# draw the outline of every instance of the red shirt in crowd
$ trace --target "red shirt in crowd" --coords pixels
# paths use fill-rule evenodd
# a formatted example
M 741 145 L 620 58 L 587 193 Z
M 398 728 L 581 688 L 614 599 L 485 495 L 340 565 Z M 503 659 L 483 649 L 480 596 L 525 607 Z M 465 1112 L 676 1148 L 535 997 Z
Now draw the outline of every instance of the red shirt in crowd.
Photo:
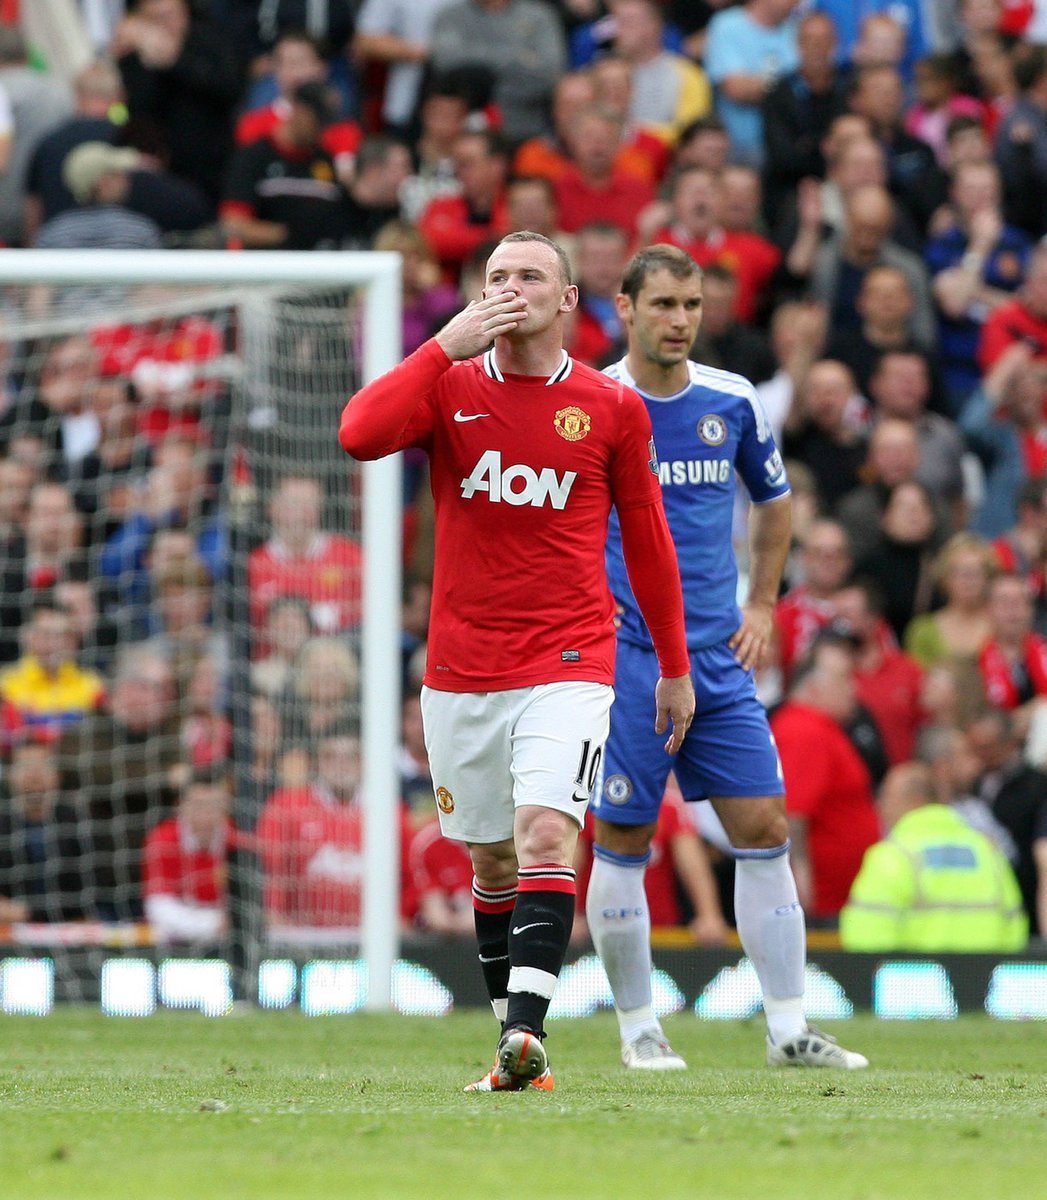
M 363 810 L 358 803 L 343 803 L 319 786 L 278 789 L 264 807 L 255 832 L 265 872 L 265 908 L 269 921 L 276 925 L 358 928 L 360 924 L 364 868 L 363 851 Z M 401 846 L 406 846 L 410 831 L 401 811 Z
M 139 325 L 100 326 L 92 331 L 91 338 L 99 353 L 102 374 L 129 377 L 143 398 L 138 417 L 138 433 L 154 446 L 170 435 L 184 435 L 196 439 L 202 436 L 199 409 L 201 403 L 216 392 L 216 383 L 203 377 L 200 367 L 223 354 L 222 333 L 214 322 L 201 316 L 187 316 L 161 326 Z
M 923 673 L 918 663 L 898 648 L 885 621 L 879 631 L 880 661 L 873 669 L 855 668 L 855 682 L 858 699 L 873 717 L 881 734 L 890 765 L 908 762 L 914 757 L 916 738 L 924 718 L 921 700 Z
M 238 119 L 235 130 L 236 145 L 247 145 L 272 136 L 287 119 L 291 107 L 288 101 L 282 97 L 278 97 L 267 105 L 244 113 Z M 363 136 L 360 127 L 352 120 L 341 120 L 328 125 L 322 132 L 319 140 L 321 146 L 331 158 L 340 171 L 351 166 Z
M 441 893 L 451 901 L 471 906 L 473 869 L 469 852 L 464 843 L 450 840 L 442 835 L 438 821 L 434 820 L 428 822 L 412 834 L 407 853 L 407 866 L 404 878 L 404 906 L 410 916 L 416 916 L 423 897 L 434 892 Z
M 362 550 L 358 543 L 341 535 L 319 534 L 309 551 L 302 555 L 293 555 L 279 542 L 272 539 L 250 553 L 248 563 L 248 582 L 252 623 L 257 629 L 261 626 L 273 601 L 283 597 L 299 597 L 308 602 L 315 627 L 322 633 L 333 633 L 359 625 L 361 617 L 362 591 Z
M 645 568 L 633 582 L 666 677 L 688 672 L 678 569 L 661 502 L 649 415 L 635 392 L 563 355 L 560 367 L 550 378 L 502 374 L 493 351 L 454 365 L 432 340 L 396 368 L 356 393 L 342 414 L 341 446 L 361 458 L 376 458 L 411 445 L 429 451 L 438 551 L 435 568 L 425 684 L 440 691 L 467 692 L 513 689 L 560 681 L 613 682 L 615 652 L 614 603 L 607 584 L 604 549 L 610 507 L 617 506 L 628 560 L 642 554 Z
M 630 175 L 614 173 L 606 186 L 596 187 L 587 182 L 576 166 L 570 165 L 554 183 L 560 228 L 567 233 L 575 233 L 589 222 L 608 222 L 621 228 L 631 240 L 636 237 L 636 222 L 639 212 L 656 197 L 651 186 Z
M 471 211 L 465 198 L 459 195 L 435 196 L 424 209 L 418 220 L 418 227 L 445 270 L 455 281 L 464 263 L 483 243 L 500 237 L 509 230 L 509 222 L 504 195 L 497 200 L 490 214 L 479 220 Z
M 984 683 L 986 698 L 993 707 L 1011 710 L 1038 696 L 1047 695 L 1047 640 L 1032 632 L 1026 636 L 1021 661 L 1013 663 L 995 640 L 988 642 L 979 655 L 978 666 Z
M 199 844 L 183 828 L 177 815 L 159 823 L 147 834 L 143 854 L 143 886 L 145 896 L 172 896 L 184 902 L 213 906 L 225 899 L 227 884 L 227 851 L 237 837 L 232 821 L 228 822 L 224 836 L 215 844 L 208 846 Z
M 776 605 L 774 612 L 774 621 L 778 643 L 779 664 L 786 682 L 797 663 L 807 654 L 817 634 L 829 624 L 835 614 L 831 601 L 812 596 L 805 584 L 799 584 L 788 592 Z
M 813 890 L 810 914 L 816 917 L 834 917 L 845 904 L 866 850 L 880 838 L 871 777 L 865 763 L 838 723 L 819 709 L 789 701 L 780 708 L 770 721 L 783 766 L 789 816 L 805 819 Z
M 1017 298 L 1000 305 L 990 313 L 983 324 L 977 353 L 978 365 L 983 374 L 990 370 L 1008 347 L 1018 342 L 1026 342 L 1033 350 L 1034 359 L 1047 359 L 1047 317 L 1038 317 L 1028 309 L 1021 299 Z
M 658 232 L 651 241 L 658 243 L 669 243 L 687 252 L 703 269 L 716 264 L 728 268 L 738 281 L 734 315 L 741 321 L 751 322 L 758 313 L 771 281 L 781 261 L 781 251 L 772 243 L 754 232 L 718 230 L 708 239 L 690 240 L 672 227 L 666 227 Z

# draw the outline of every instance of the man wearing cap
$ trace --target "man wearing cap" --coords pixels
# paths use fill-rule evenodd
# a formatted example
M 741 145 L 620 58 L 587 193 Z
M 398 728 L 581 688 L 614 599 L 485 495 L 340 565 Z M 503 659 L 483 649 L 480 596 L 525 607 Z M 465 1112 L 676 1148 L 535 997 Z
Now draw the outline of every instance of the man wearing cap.
M 291 95 L 288 117 L 263 138 L 235 151 L 218 214 L 227 233 L 248 248 L 305 249 L 337 247 L 350 230 L 347 195 L 337 177 L 334 161 L 322 145 L 322 134 L 333 116 L 324 84 L 313 80 L 299 85 Z
M 62 178 L 78 206 L 49 220 L 39 230 L 34 246 L 45 249 L 97 248 L 106 249 L 155 249 L 161 245 L 161 231 L 153 220 L 126 207 L 131 172 L 141 163 L 138 152 L 129 148 L 118 148 L 101 140 L 82 143 L 67 155 L 62 167 Z

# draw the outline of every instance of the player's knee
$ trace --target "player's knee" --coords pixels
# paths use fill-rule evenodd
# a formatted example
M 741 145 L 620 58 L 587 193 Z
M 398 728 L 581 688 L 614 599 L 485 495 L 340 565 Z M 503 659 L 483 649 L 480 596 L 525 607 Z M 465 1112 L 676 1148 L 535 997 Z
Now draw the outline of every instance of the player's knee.
M 568 864 L 572 861 L 579 828 L 570 817 L 559 811 L 532 806 L 527 809 L 518 810 L 515 844 L 517 856 L 522 865 L 536 865 L 544 863 L 561 863 Z
M 511 841 L 489 844 L 470 844 L 469 848 L 474 874 L 479 885 L 483 888 L 493 890 L 501 890 L 515 885 L 517 878 L 517 857 Z
M 646 854 L 650 847 L 656 827 L 654 823 L 642 825 L 618 825 L 597 818 L 595 822 L 595 843 L 616 854 L 638 857 Z
M 770 849 L 784 844 L 788 838 L 788 824 L 783 797 L 762 797 L 758 798 L 717 798 L 713 803 L 732 844 L 736 849 Z

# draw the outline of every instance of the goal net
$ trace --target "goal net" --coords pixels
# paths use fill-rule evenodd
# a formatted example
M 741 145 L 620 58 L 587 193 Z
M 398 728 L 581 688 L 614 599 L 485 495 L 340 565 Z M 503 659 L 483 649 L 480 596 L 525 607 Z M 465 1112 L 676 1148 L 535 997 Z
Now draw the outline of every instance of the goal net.
M 348 394 L 399 361 L 399 258 L 388 254 L 77 253 L 0 251 L 0 771 L 0 1008 L 30 1012 L 45 988 L 79 999 L 99 990 L 109 1011 L 147 1011 L 156 1001 L 221 1009 L 233 997 L 285 1004 L 296 995 L 298 962 L 317 948 L 345 948 L 368 1007 L 388 1007 L 398 946 L 401 483 L 398 459 L 360 466 L 344 456 L 337 443 L 338 417 Z

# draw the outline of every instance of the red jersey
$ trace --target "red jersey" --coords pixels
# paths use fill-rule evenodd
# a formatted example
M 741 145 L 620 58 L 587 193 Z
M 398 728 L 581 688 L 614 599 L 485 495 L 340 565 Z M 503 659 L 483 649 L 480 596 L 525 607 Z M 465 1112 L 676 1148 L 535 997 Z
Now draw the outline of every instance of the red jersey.
M 437 196 L 429 202 L 418 219 L 418 228 L 448 274 L 456 277 L 464 262 L 485 242 L 499 237 L 510 228 L 504 193 L 496 202 L 487 220 L 479 221 L 475 219 L 465 198 L 459 195 Z
M 364 867 L 363 854 L 363 809 L 356 803 L 342 803 L 318 786 L 278 789 L 265 804 L 255 832 L 266 876 L 265 907 L 269 919 L 278 924 L 314 927 L 360 927 Z M 406 844 L 406 825 L 401 812 L 401 845 Z
M 170 434 L 197 438 L 202 434 L 198 406 L 216 391 L 216 385 L 200 367 L 223 354 L 222 334 L 215 322 L 203 317 L 190 316 L 177 319 L 171 326 L 130 325 L 102 326 L 91 332 L 92 341 L 99 352 L 102 374 L 130 377 L 144 400 L 138 412 L 138 433 L 151 444 L 157 444 Z
M 251 110 L 241 115 L 235 127 L 235 140 L 238 145 L 247 145 L 272 136 L 286 120 L 290 112 L 290 103 L 282 97 L 278 97 L 261 108 Z M 351 166 L 362 138 L 362 131 L 356 123 L 350 120 L 340 120 L 329 125 L 320 133 L 320 144 L 338 167 Z
M 175 816 L 159 823 L 147 835 L 143 852 L 143 887 L 145 896 L 171 896 L 181 901 L 204 905 L 214 905 L 222 901 L 226 895 L 227 872 L 226 855 L 235 838 L 235 828 L 230 820 L 218 845 L 200 846 L 183 829 L 179 818 Z
M 715 264 L 728 267 L 737 279 L 737 295 L 734 314 L 739 320 L 751 322 L 757 314 L 762 300 L 781 261 L 781 253 L 773 243 L 753 232 L 719 230 L 705 240 L 692 240 L 675 228 L 664 228 L 652 240 L 657 243 L 669 243 L 687 252 L 703 269 Z
M 261 626 L 272 601 L 284 597 L 299 597 L 307 601 L 317 630 L 324 634 L 338 632 L 357 625 L 361 618 L 362 590 L 362 551 L 357 542 L 339 535 L 323 534 L 317 537 L 309 551 L 299 556 L 292 555 L 282 544 L 272 539 L 250 553 L 248 563 L 248 582 L 252 623 L 257 628 Z
M 977 354 L 978 365 L 983 374 L 989 371 L 1008 347 L 1018 342 L 1023 342 L 1031 348 L 1034 359 L 1041 361 L 1047 359 L 1047 318 L 1036 316 L 1019 297 L 998 306 L 990 313 L 982 327 Z
M 414 916 L 422 898 L 429 893 L 438 892 L 450 898 L 460 898 L 464 904 L 471 904 L 473 869 L 469 852 L 464 843 L 449 840 L 442 835 L 438 821 L 429 822 L 412 834 L 407 853 L 407 868 L 404 881 L 404 889 L 410 915 Z
M 855 682 L 858 699 L 872 715 L 881 734 L 886 752 L 892 766 L 913 760 L 917 735 L 924 720 L 921 698 L 923 673 L 918 663 L 903 651 L 886 644 L 886 637 L 881 637 L 882 653 L 880 664 L 873 670 L 855 669 Z
M 829 624 L 833 616 L 833 609 L 830 600 L 821 600 L 811 595 L 806 585 L 801 584 L 791 589 L 776 605 L 774 612 L 774 621 L 779 650 L 779 664 L 786 681 L 795 665 L 806 655 L 818 633 Z
M 621 228 L 631 240 L 636 236 L 636 221 L 640 211 L 656 197 L 651 186 L 630 175 L 614 174 L 604 187 L 595 187 L 586 181 L 577 167 L 571 165 L 554 183 L 560 227 L 567 233 L 574 233 L 590 222 L 598 221 L 609 222 Z
M 829 715 L 808 706 L 789 701 L 777 711 L 770 722 L 781 758 L 787 793 L 787 813 L 805 819 L 813 888 L 811 915 L 821 917 L 836 916 L 846 901 L 866 850 L 880 838 L 871 777 L 863 760 L 842 729 Z
M 622 384 L 575 362 L 564 351 L 560 367 L 550 378 L 502 374 L 493 351 L 453 365 L 433 339 L 394 370 L 360 390 L 343 412 L 339 441 L 358 458 L 376 458 L 412 445 L 427 449 L 435 508 L 435 566 L 425 685 L 452 693 L 508 690 L 564 680 L 613 683 L 615 651 L 614 604 L 606 579 L 604 549 L 611 504 L 619 509 L 627 562 L 644 565 L 630 576 L 666 676 L 688 673 L 678 568 L 663 511 L 649 416 L 639 396 Z

